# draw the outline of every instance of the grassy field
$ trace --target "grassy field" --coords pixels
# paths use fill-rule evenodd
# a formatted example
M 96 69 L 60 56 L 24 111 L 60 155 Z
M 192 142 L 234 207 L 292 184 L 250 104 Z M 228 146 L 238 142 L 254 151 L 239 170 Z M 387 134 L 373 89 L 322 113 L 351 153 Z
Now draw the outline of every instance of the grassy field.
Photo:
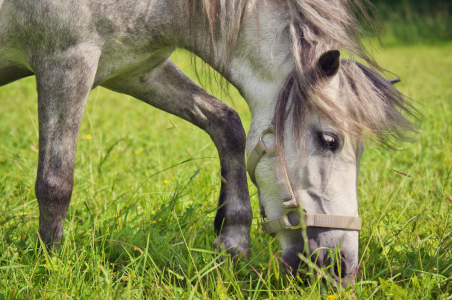
M 418 102 L 417 106 L 425 117 L 417 142 L 400 144 L 399 152 L 368 147 L 362 159 L 359 181 L 360 215 L 365 223 L 360 235 L 360 264 L 355 286 L 336 294 L 306 269 L 303 275 L 294 279 L 286 277 L 280 267 L 280 249 L 277 241 L 261 232 L 258 219 L 254 219 L 251 231 L 252 239 L 250 259 L 232 266 L 225 260 L 220 265 L 211 247 L 214 238 L 213 221 L 220 185 L 218 154 L 208 135 L 187 122 L 157 110 L 129 97 L 97 88 L 90 95 L 80 131 L 76 162 L 75 185 L 60 252 L 51 258 L 37 255 L 38 205 L 33 191 L 37 165 L 37 106 L 34 77 L 0 88 L 0 299 L 279 299 L 368 299 L 452 299 L 452 46 L 451 42 L 434 46 L 394 46 L 375 54 L 381 64 L 402 78 L 397 87 Z M 250 115 L 245 103 L 232 88 L 229 96 L 222 99 L 240 112 L 245 128 L 250 125 Z M 189 74 L 194 74 L 182 53 L 173 57 L 178 66 Z M 249 184 L 254 215 L 259 216 L 257 190 Z

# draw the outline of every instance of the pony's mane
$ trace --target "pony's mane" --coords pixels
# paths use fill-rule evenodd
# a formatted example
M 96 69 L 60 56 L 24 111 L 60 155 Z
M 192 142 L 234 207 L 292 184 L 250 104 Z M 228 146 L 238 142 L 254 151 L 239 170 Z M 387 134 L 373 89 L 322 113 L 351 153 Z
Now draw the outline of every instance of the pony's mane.
M 294 125 L 292 129 L 293 137 L 298 143 L 302 137 L 301 133 L 304 131 L 308 114 L 314 111 L 331 121 L 339 131 L 347 133 L 357 139 L 362 139 L 365 135 L 369 141 L 378 143 L 392 148 L 398 140 L 412 140 L 412 133 L 416 132 L 416 126 L 403 115 L 407 115 L 417 121 L 418 113 L 407 97 L 396 89 L 391 82 L 383 77 L 375 71 L 361 63 L 347 59 L 342 59 L 338 74 L 340 83 L 340 104 L 333 100 L 324 87 L 325 81 L 318 69 L 314 69 L 304 74 L 308 79 L 297 81 L 294 74 L 289 75 L 283 88 L 280 93 L 275 109 L 275 115 L 277 143 L 280 153 L 284 153 L 284 125 L 289 112 L 292 116 Z M 288 113 L 287 106 L 291 108 Z M 288 96 L 292 93 L 292 97 Z
M 364 32 L 357 19 L 356 10 L 374 28 L 373 23 L 366 11 L 366 5 L 372 5 L 366 0 L 288 0 L 291 16 L 288 26 L 292 41 L 292 51 L 295 64 L 294 70 L 288 77 L 281 91 L 275 109 L 277 145 L 280 153 L 284 153 L 284 124 L 287 114 L 289 91 L 293 91 L 290 105 L 293 118 L 293 137 L 296 142 L 300 141 L 306 120 L 304 116 L 313 110 L 329 120 L 342 132 L 346 132 L 359 139 L 366 135 L 372 141 L 391 147 L 398 140 L 409 140 L 415 126 L 402 115 L 400 111 L 417 120 L 417 112 L 406 96 L 396 90 L 390 82 L 379 75 L 378 71 L 385 71 L 368 53 L 362 43 L 360 38 Z M 327 51 L 335 49 L 345 49 L 353 57 L 357 56 L 366 62 L 369 67 L 355 61 L 342 59 L 339 73 L 341 84 L 342 99 L 348 103 L 337 103 L 325 91 L 324 85 L 326 81 L 317 64 L 320 56 Z
M 369 0 L 267 0 L 278 2 L 279 9 L 284 10 L 285 19 L 282 28 L 290 34 L 294 69 L 287 79 L 281 90 L 275 109 L 277 144 L 281 154 L 283 150 L 284 123 L 287 116 L 286 108 L 291 94 L 291 111 L 293 123 L 293 136 L 297 142 L 301 140 L 305 116 L 312 109 L 329 120 L 340 129 L 359 138 L 364 135 L 390 146 L 398 139 L 406 139 L 414 129 L 413 124 L 403 116 L 400 111 L 416 119 L 417 112 L 406 97 L 395 89 L 388 81 L 377 73 L 384 71 L 369 54 L 360 39 L 365 33 L 358 21 L 357 13 L 375 29 L 366 9 L 374 9 Z M 227 72 L 240 31 L 245 10 L 250 4 L 256 12 L 260 0 L 182 0 L 183 9 L 189 16 L 191 26 L 206 31 L 201 36 L 208 37 L 207 40 L 196 40 L 197 46 L 210 51 L 212 59 L 223 62 L 220 68 Z M 317 67 L 317 62 L 321 54 L 332 49 L 345 49 L 352 58 L 358 57 L 366 62 L 369 68 L 353 60 L 342 60 L 340 71 L 341 86 L 346 92 L 353 93 L 355 97 L 347 97 L 345 110 L 324 93 L 324 80 Z M 220 35 L 227 48 L 216 52 L 214 36 Z M 195 16 L 203 13 L 203 18 L 196 18 L 198 23 L 201 19 L 202 24 L 194 24 Z
M 345 89 L 346 92 L 353 93 L 353 97 L 346 97 L 348 109 L 353 117 L 349 122 L 356 131 L 366 133 L 372 139 L 385 145 L 390 146 L 394 145 L 397 140 L 412 140 L 412 133 L 416 131 L 416 126 L 403 115 L 418 121 L 418 112 L 411 102 L 409 98 L 397 90 L 390 81 L 384 78 L 375 71 L 356 61 L 343 59 L 340 72 L 341 77 L 345 79 L 347 87 Z

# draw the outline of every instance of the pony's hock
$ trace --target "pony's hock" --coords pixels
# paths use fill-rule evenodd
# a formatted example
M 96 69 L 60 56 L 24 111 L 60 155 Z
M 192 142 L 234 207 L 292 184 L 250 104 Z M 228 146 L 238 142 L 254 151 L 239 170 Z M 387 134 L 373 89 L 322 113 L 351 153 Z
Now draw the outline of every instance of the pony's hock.
M 357 178 L 360 158 L 364 149 L 363 134 L 389 145 L 396 138 L 404 138 L 413 126 L 400 114 L 400 110 L 413 117 L 416 111 L 390 83 L 374 71 L 380 68 L 363 48 L 359 39 L 360 29 L 352 7 L 367 13 L 361 1 L 327 0 L 277 0 L 259 1 L 237 0 L 122 0 L 0 0 L 0 86 L 36 74 L 39 121 L 39 156 L 35 191 L 40 208 L 39 231 L 44 243 L 58 247 L 63 231 L 63 224 L 72 193 L 75 156 L 78 132 L 89 90 L 99 86 L 132 96 L 151 105 L 189 121 L 207 132 L 217 147 L 221 165 L 222 184 L 217 214 L 214 224 L 218 236 L 215 240 L 215 247 L 223 247 L 233 254 L 248 253 L 252 215 L 245 170 L 245 147 L 250 156 L 247 163 L 251 179 L 258 187 L 260 205 L 266 231 L 276 235 L 281 244 L 285 264 L 295 273 L 300 263 L 298 253 L 303 252 L 305 244 L 319 266 L 331 263 L 325 249 L 340 248 L 341 258 L 333 277 L 344 285 L 353 282 L 358 262 L 358 231 L 361 225 L 358 215 Z M 238 89 L 248 103 L 253 119 L 247 136 L 237 113 L 201 88 L 179 70 L 169 58 L 175 48 L 184 48 L 196 54 L 221 74 Z M 343 49 L 367 62 L 369 68 L 355 61 L 340 58 L 341 54 L 335 49 Z M 274 128 L 261 135 L 273 120 Z

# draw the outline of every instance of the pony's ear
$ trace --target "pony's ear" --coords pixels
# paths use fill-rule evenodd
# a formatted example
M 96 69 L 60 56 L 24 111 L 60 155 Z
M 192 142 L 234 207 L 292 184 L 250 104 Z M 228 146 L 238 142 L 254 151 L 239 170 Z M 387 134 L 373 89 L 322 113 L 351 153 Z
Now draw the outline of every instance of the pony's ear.
M 331 77 L 337 74 L 338 71 L 340 67 L 340 51 L 338 50 L 329 50 L 321 55 L 318 61 L 318 66 L 323 76 L 327 77 Z
M 401 82 L 400 78 L 393 78 L 395 79 L 390 79 L 388 80 L 390 84 L 394 85 L 396 83 Z

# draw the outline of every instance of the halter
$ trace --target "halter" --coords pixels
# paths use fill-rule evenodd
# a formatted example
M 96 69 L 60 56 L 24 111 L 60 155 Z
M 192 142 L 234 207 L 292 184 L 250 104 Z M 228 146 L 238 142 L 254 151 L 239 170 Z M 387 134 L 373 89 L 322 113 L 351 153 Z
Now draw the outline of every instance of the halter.
M 362 224 L 361 218 L 357 217 L 320 214 L 308 213 L 300 204 L 294 195 L 286 170 L 280 163 L 279 154 L 277 150 L 276 144 L 272 147 L 267 147 L 263 140 L 264 135 L 268 133 L 275 134 L 276 128 L 273 120 L 271 125 L 261 133 L 259 140 L 253 150 L 248 157 L 247 164 L 247 171 L 254 185 L 258 188 L 255 178 L 255 170 L 258 163 L 265 153 L 270 157 L 272 168 L 275 174 L 277 184 L 282 201 L 283 209 L 283 216 L 265 222 L 266 217 L 264 209 L 259 198 L 259 202 L 261 213 L 261 218 L 263 230 L 274 237 L 278 231 L 289 229 L 296 229 L 310 227 L 317 227 L 341 229 L 356 230 L 361 230 Z M 288 216 L 294 214 L 298 215 L 299 220 L 298 224 L 292 224 Z

